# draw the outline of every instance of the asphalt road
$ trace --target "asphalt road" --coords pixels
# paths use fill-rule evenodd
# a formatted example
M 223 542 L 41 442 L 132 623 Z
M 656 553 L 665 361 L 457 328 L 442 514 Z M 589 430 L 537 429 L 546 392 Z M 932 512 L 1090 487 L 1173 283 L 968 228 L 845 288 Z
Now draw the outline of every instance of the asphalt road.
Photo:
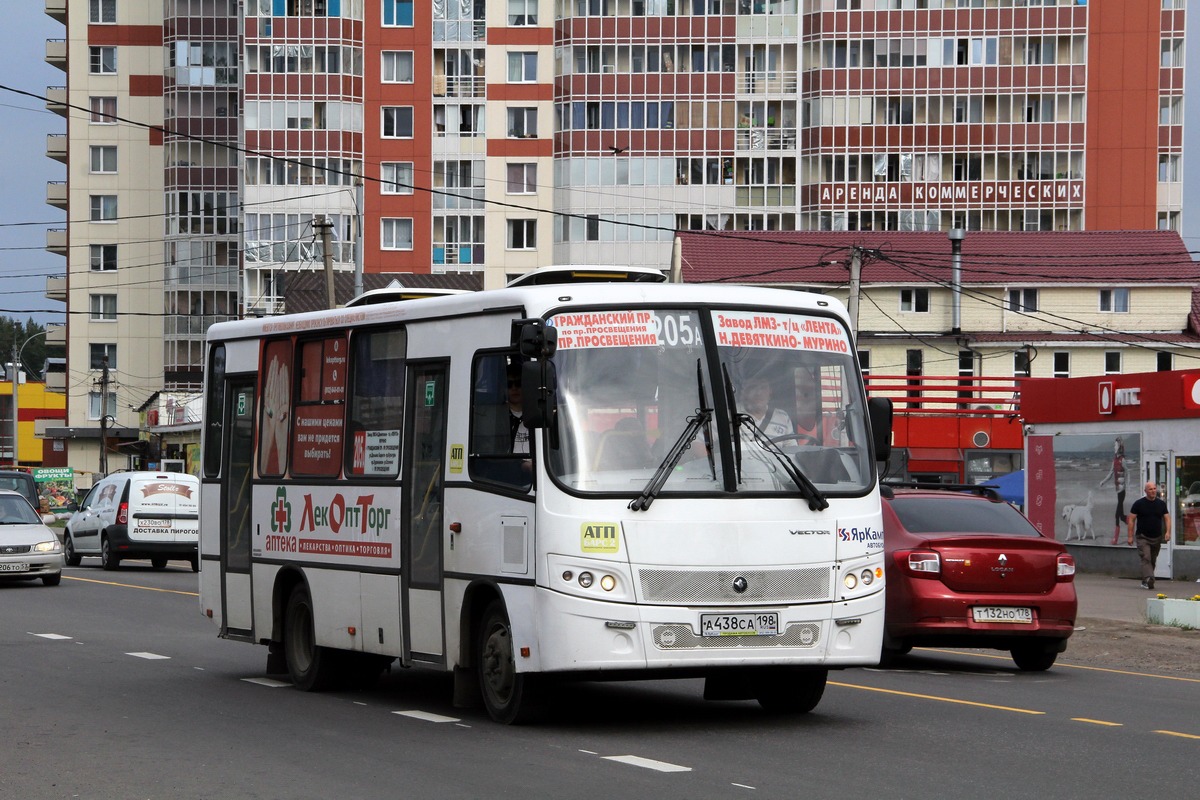
M 778 718 L 763 714 L 755 703 L 707 703 L 699 681 L 579 684 L 562 693 L 552 718 L 535 727 L 501 727 L 490 722 L 482 711 L 452 708 L 447 677 L 396 669 L 371 691 L 304 694 L 264 676 L 265 648 L 216 639 L 215 627 L 199 615 L 195 575 L 179 561 L 160 573 L 137 561 L 114 573 L 101 571 L 87 558 L 82 568 L 68 569 L 61 587 L 0 583 L 0 716 L 6 724 L 0 743 L 0 797 L 7 798 L 464 798 L 845 798 L 881 794 L 889 798 L 1194 798 L 1194 765 L 1200 753 L 1200 681 L 1126 670 L 1058 666 L 1044 674 L 1020 674 L 1006 655 L 919 650 L 893 668 L 834 672 L 822 703 L 810 716 Z

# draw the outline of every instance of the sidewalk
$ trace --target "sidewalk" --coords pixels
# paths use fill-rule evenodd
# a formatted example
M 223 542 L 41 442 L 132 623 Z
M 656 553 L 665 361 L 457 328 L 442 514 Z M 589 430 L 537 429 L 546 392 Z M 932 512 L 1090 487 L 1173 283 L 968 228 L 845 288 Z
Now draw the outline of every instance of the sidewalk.
M 1146 599 L 1155 597 L 1161 593 L 1170 598 L 1188 598 L 1200 593 L 1200 583 L 1189 581 L 1175 581 L 1157 578 L 1153 591 L 1141 588 L 1139 580 L 1115 577 L 1099 574 L 1077 574 L 1074 579 L 1079 603 L 1078 617 L 1083 618 L 1093 618 L 1138 623 L 1146 623 Z

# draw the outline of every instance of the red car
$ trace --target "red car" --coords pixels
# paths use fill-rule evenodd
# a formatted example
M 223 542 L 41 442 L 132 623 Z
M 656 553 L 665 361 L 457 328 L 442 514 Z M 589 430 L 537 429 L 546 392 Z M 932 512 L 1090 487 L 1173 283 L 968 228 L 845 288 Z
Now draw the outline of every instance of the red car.
M 1077 610 L 1074 560 L 1062 543 L 1041 534 L 1016 508 L 1001 500 L 993 490 L 979 487 L 912 484 L 883 485 L 886 570 L 885 658 L 906 653 L 914 646 L 980 647 L 1008 650 L 1019 669 L 1041 671 L 1052 666 L 1074 629 Z

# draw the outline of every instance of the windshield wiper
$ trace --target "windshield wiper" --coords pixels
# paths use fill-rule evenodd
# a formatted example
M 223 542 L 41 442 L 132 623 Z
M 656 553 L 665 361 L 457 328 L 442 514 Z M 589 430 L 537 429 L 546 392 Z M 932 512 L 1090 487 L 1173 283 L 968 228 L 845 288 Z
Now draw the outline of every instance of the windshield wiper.
M 670 474 L 695 439 L 700 430 L 704 429 L 710 467 L 715 480 L 715 464 L 710 441 L 710 426 L 714 409 L 704 406 L 705 390 L 700 362 L 697 360 L 697 377 L 700 405 L 695 416 L 688 419 L 688 424 L 673 445 L 640 495 L 630 502 L 628 507 L 635 511 L 646 511 L 658 495 Z
M 736 477 L 737 485 L 742 483 L 742 461 L 741 440 L 737 428 L 737 421 L 740 415 L 737 410 L 733 386 L 729 374 L 727 365 L 722 365 L 727 405 L 730 412 L 730 429 L 734 432 L 733 445 L 735 457 Z
M 735 442 L 740 440 L 740 428 L 744 427 L 751 431 L 752 438 L 758 446 L 775 457 L 808 501 L 810 510 L 819 511 L 828 508 L 829 504 L 825 496 L 798 467 L 795 463 L 754 421 L 750 415 L 738 413 L 736 417 L 738 422 L 738 428 L 735 432 Z

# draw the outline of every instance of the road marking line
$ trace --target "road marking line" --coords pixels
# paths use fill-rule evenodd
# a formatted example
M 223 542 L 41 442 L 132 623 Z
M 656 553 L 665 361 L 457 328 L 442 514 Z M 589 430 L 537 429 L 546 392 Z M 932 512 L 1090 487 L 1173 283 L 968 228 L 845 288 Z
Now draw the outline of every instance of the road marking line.
M 288 682 L 267 678 L 242 678 L 241 680 L 246 682 L 271 688 L 279 688 L 292 685 Z
M 1200 735 L 1196 735 L 1164 730 L 1155 730 L 1154 733 L 1183 738 L 1194 739 L 1200 739 Z
M 1200 679 L 1187 677 L 1138 672 L 1108 668 L 1066 663 L 1059 661 L 1055 663 L 1056 667 L 1095 671 L 1139 677 L 1145 677 L 1195 683 L 1200 683 Z M 1004 656 L 991 654 L 932 648 L 916 648 L 922 651 L 993 659 L 1008 660 L 1010 656 Z
M 829 681 L 829 685 L 858 689 L 920 699 L 926 699 L 963 705 L 1035 715 L 1044 715 L 1046 712 L 964 700 L 880 688 L 839 682 Z
M 607 756 L 602 758 L 613 761 L 663 772 L 691 772 L 692 768 L 632 755 L 626 755 L 622 756 Z
M 1123 723 L 1112 722 L 1085 718 L 1070 718 L 1075 721 L 1105 726 L 1122 727 Z
M 756 787 L 751 786 L 738 783 L 734 782 L 731 785 L 741 788 L 752 790 L 756 790 Z
M 107 581 L 63 575 L 64 579 L 83 582 L 87 582 L 104 585 L 145 590 L 163 593 L 171 593 L 194 597 L 199 597 L 199 593 L 151 587 L 141 586 L 111 581 Z
M 169 660 L 171 657 L 148 652 L 129 652 L 131 653 L 126 653 L 126 655 L 149 660 Z
M 459 722 L 461 719 L 434 714 L 417 710 L 408 710 L 406 711 L 394 711 L 390 713 L 398 715 L 426 721 L 440 723 L 455 722 Z
M 29 632 L 31 635 L 52 640 L 70 640 L 72 637 L 64 635 L 51 633 L 35 633 Z

